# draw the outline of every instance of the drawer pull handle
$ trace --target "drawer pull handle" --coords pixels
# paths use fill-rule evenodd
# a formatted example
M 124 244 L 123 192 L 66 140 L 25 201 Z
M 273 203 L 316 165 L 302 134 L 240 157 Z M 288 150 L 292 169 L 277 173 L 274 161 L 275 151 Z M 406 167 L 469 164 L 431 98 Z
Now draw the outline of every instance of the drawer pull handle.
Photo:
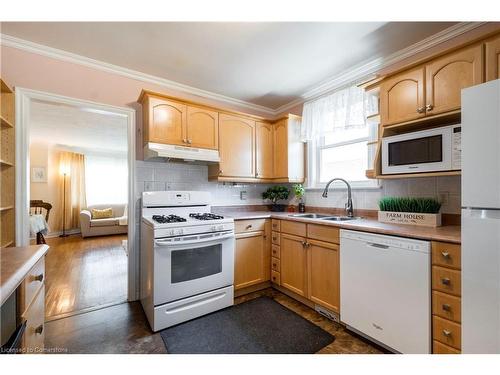
M 443 334 L 443 335 L 449 338 L 450 338 L 452 334 L 451 331 L 445 329 L 444 328 L 442 332 Z
M 442 257 L 448 259 L 450 258 L 450 256 L 449 252 L 441 252 Z
M 43 273 L 35 276 L 31 276 L 31 280 L 33 281 L 37 281 L 42 282 L 44 278 L 44 277 Z
M 442 304 L 442 310 L 449 312 L 451 311 L 451 306 L 448 304 Z
M 426 110 L 428 111 L 432 111 L 433 107 L 434 108 L 432 104 L 427 104 L 426 106 Z
M 442 278 L 441 281 L 442 284 L 445 285 L 449 286 L 451 284 L 451 280 L 448 278 Z
M 251 228 L 252 228 L 252 224 L 250 224 L 246 226 L 246 228 L 247 230 Z
M 44 327 L 42 323 L 40 326 L 39 324 L 39 326 L 35 328 L 34 332 L 36 333 L 34 334 L 42 334 L 43 332 Z
M 417 108 L 417 113 L 424 113 L 425 111 L 424 107 L 421 107 Z
M 274 236 L 272 237 L 273 241 L 277 241 L 277 237 Z

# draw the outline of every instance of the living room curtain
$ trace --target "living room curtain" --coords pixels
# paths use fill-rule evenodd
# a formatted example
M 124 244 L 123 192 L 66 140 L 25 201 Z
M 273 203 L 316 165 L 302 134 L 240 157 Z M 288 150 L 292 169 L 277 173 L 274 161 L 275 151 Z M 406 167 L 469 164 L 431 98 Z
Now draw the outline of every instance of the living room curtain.
M 86 207 L 85 182 L 85 157 L 83 154 L 65 151 L 60 152 L 60 190 L 63 194 L 60 194 L 61 219 L 61 228 L 63 217 L 62 212 L 64 205 L 65 198 L 65 229 L 79 228 L 79 215 L 81 210 Z

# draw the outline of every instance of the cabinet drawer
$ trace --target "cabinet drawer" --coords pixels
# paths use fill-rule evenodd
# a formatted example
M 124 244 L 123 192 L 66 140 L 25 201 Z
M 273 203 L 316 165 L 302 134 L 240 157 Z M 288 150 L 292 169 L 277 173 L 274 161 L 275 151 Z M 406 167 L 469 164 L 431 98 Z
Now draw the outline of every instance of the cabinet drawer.
M 457 269 L 461 269 L 461 246 L 457 244 L 453 244 L 440 242 L 432 242 L 432 264 L 442 266 L 449 267 Z
M 282 220 L 281 223 L 281 232 L 298 236 L 305 237 L 306 235 L 306 224 L 298 222 Z
M 461 349 L 461 325 L 439 317 L 433 315 L 433 339 L 459 350 Z
M 281 253 L 280 246 L 276 245 L 273 244 L 271 249 L 271 253 L 272 257 L 279 259 L 280 259 Z
M 273 230 L 272 235 L 272 244 L 276 245 L 280 245 L 280 233 L 278 232 L 274 232 Z
M 266 219 L 256 219 L 252 220 L 239 220 L 235 221 L 235 233 L 241 233 L 259 231 L 264 231 L 265 229 L 265 223 Z
M 447 294 L 435 291 L 432 291 L 432 314 L 457 322 L 461 323 L 461 298 L 457 297 Z
M 278 285 L 281 285 L 280 275 L 281 274 L 275 271 L 271 271 L 271 282 Z
M 272 230 L 275 231 L 279 231 L 277 232 L 281 231 L 281 229 L 280 220 L 276 219 L 272 219 Z
M 438 341 L 434 340 L 433 343 L 433 354 L 460 354 L 460 351 L 451 347 L 441 343 Z
M 25 278 L 21 284 L 20 291 L 20 311 L 23 312 L 27 309 L 40 288 L 44 284 L 45 274 L 45 270 L 44 257 L 42 257 L 33 267 Z
M 307 238 L 333 243 L 339 243 L 339 229 L 334 227 L 323 225 L 307 224 Z
M 276 272 L 280 272 L 280 260 L 276 258 L 273 257 L 271 260 L 271 269 Z
M 452 294 L 457 296 L 461 296 L 461 272 L 457 270 L 454 270 L 437 266 L 432 266 L 432 286 L 433 290 L 441 291 L 443 292 Z
M 24 352 L 29 353 L 38 354 L 42 353 L 44 346 L 44 317 L 45 309 L 44 311 L 45 302 L 44 298 L 45 294 L 45 289 L 42 283 L 42 287 L 38 289 L 38 292 L 26 311 L 22 315 L 22 319 L 27 321 L 26 328 L 23 338 L 22 347 Z

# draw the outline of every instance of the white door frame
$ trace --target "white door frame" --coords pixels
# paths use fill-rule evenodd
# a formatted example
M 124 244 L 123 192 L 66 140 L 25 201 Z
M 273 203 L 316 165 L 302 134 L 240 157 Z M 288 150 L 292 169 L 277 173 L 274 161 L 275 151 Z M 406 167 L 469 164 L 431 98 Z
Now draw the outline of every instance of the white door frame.
M 109 112 L 123 116 L 127 119 L 128 133 L 128 262 L 128 300 L 132 301 L 138 299 L 139 283 L 139 252 L 136 245 L 135 178 L 136 139 L 135 118 L 135 110 L 130 108 L 108 105 L 24 88 L 15 87 L 16 125 L 16 208 L 16 246 L 29 246 L 29 204 L 30 198 L 29 183 L 30 179 L 29 156 L 29 124 L 31 103 L 34 99 Z

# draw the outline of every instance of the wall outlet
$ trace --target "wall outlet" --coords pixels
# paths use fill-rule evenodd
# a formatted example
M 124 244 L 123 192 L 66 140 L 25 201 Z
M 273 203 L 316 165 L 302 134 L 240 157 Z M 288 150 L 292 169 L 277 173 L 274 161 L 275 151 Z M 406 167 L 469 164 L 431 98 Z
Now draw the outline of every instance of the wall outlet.
M 240 200 L 247 200 L 248 195 L 247 191 L 240 191 Z
M 439 202 L 443 205 L 448 205 L 449 201 L 449 192 L 441 192 L 443 193 L 439 193 Z

